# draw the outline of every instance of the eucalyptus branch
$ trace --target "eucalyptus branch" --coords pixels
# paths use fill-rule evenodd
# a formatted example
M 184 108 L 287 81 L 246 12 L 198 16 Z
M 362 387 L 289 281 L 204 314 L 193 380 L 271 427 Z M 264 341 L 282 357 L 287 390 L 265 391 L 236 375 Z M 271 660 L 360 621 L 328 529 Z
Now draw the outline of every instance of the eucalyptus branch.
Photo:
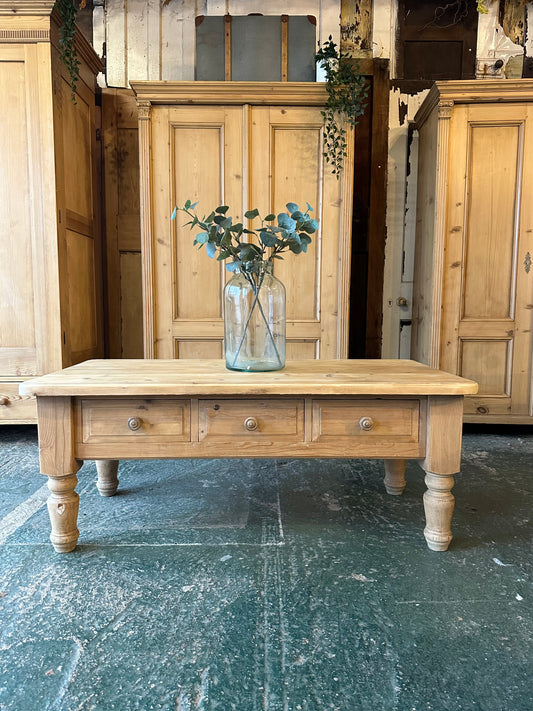
M 251 273 L 258 273 L 262 262 L 283 259 L 282 253 L 290 251 L 295 254 L 305 253 L 312 241 L 311 235 L 318 229 L 318 222 L 309 216 L 313 209 L 307 202 L 306 212 L 302 212 L 297 204 L 290 202 L 286 204 L 287 213 L 269 214 L 262 219 L 257 209 L 248 210 L 243 216 L 252 223 L 259 218 L 261 226 L 255 229 L 246 229 L 242 222 L 233 223 L 233 218 L 227 216 L 228 206 L 219 206 L 208 215 L 200 218 L 194 210 L 197 204 L 187 200 L 182 208 L 175 207 L 170 219 L 175 219 L 179 211 L 184 212 L 191 220 L 184 224 L 197 231 L 193 243 L 200 249 L 205 245 L 208 256 L 219 261 L 230 260 L 225 267 L 230 271 L 238 270 Z

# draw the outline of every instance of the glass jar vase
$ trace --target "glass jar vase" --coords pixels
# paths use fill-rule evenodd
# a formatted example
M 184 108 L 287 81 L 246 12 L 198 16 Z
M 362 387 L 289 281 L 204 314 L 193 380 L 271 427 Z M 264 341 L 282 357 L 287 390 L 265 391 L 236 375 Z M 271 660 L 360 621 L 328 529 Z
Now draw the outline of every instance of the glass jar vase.
M 283 369 L 285 362 L 286 340 L 286 300 L 284 284 L 273 275 L 272 261 L 246 263 L 241 269 L 235 272 L 232 278 L 226 285 L 224 293 L 224 344 L 226 367 L 231 370 L 248 371 L 266 371 Z

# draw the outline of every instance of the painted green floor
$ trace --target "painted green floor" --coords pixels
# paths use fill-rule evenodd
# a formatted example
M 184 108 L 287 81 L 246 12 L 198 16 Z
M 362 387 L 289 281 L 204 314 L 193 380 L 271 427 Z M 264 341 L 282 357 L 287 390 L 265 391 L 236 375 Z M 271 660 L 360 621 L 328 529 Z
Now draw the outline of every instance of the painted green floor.
M 48 542 L 45 478 L 39 474 L 35 427 L 2 427 L 0 435 L 0 711 L 122 711 L 162 709 L 166 711 L 459 711 L 533 711 L 533 433 L 465 434 L 463 468 L 455 488 L 454 540 L 448 553 L 429 552 L 423 538 L 423 474 L 413 462 L 407 468 L 408 487 L 402 498 L 385 495 L 379 463 L 358 461 L 199 461 L 121 463 L 121 494 L 107 500 L 96 493 L 94 463 L 87 462 L 79 473 L 81 543 L 75 553 L 57 555 Z

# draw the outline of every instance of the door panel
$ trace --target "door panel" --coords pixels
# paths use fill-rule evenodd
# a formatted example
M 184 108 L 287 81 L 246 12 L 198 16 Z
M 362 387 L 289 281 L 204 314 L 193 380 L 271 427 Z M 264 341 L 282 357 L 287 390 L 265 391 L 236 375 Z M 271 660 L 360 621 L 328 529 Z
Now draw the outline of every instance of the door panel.
M 0 278 L 2 285 L 2 302 L 0 310 L 0 376 L 37 374 L 34 299 L 31 209 L 31 192 L 29 168 L 30 150 L 28 142 L 28 128 L 26 98 L 27 86 L 23 47 L 2 47 L 0 58 L 0 90 L 4 103 L 10 108 L 1 112 L 0 122 L 0 233 L 3 237 L 0 243 Z M 11 198 L 16 189 L 17 199 Z
M 352 141 L 348 140 L 349 154 L 345 159 L 343 175 L 340 181 L 333 176 L 323 160 L 322 130 L 323 125 L 320 107 L 253 107 L 251 111 L 250 166 L 249 206 L 258 208 L 262 215 L 283 212 L 288 201 L 296 202 L 303 211 L 308 201 L 314 209 L 314 214 L 320 225 L 306 254 L 286 254 L 284 261 L 275 264 L 275 273 L 285 285 L 287 293 L 287 339 L 296 341 L 302 332 L 317 334 L 317 344 L 296 347 L 288 353 L 315 353 L 314 357 L 325 358 L 347 357 L 347 338 L 351 207 L 343 203 L 343 194 L 350 194 L 353 169 Z
M 219 357 L 223 336 L 223 291 L 226 275 L 223 263 L 209 258 L 204 250 L 193 245 L 194 233 L 185 224 L 190 218 L 180 211 L 175 220 L 169 220 L 174 205 L 183 206 L 187 199 L 198 203 L 196 210 L 201 217 L 220 205 L 228 205 L 234 221 L 242 220 L 243 160 L 243 132 L 242 107 L 201 106 L 197 107 L 157 109 L 153 112 L 152 148 L 153 184 L 153 226 L 152 233 L 154 261 L 153 275 L 156 304 L 154 330 L 155 358 L 190 357 Z
M 526 105 L 487 106 L 479 104 L 456 106 L 452 116 L 450 152 L 450 188 L 448 198 L 447 235 L 444 274 L 441 368 L 476 380 L 480 386 L 478 395 L 465 398 L 465 415 L 531 415 L 531 386 L 529 377 L 532 341 L 533 274 L 524 267 L 527 253 L 533 254 L 533 202 L 530 198 L 533 189 L 532 170 L 525 158 L 532 149 L 533 111 Z

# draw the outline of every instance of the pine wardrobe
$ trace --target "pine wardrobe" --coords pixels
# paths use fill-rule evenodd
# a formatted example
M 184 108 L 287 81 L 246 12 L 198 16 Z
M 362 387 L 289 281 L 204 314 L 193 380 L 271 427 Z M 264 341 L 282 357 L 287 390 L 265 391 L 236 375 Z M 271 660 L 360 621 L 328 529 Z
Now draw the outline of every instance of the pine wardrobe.
M 417 223 L 413 305 L 412 358 L 479 382 L 479 394 L 465 397 L 465 420 L 469 422 L 533 423 L 532 387 L 533 245 L 533 80 L 478 80 L 437 82 L 431 89 L 415 118 L 419 136 Z
M 287 358 L 334 358 L 347 357 L 353 166 L 353 143 L 350 139 L 341 180 L 332 175 L 323 155 L 321 110 L 327 98 L 324 86 L 316 83 L 220 82 L 131 82 L 139 108 L 139 135 L 141 178 L 141 210 L 145 357 L 166 358 L 220 358 L 223 354 L 223 289 L 227 276 L 223 263 L 210 260 L 204 251 L 192 246 L 193 233 L 183 225 L 187 218 L 182 212 L 174 222 L 169 219 L 175 204 L 183 206 L 186 200 L 198 201 L 197 212 L 205 215 L 220 205 L 229 205 L 228 214 L 241 221 L 245 210 L 258 208 L 262 216 L 283 211 L 289 201 L 305 206 L 309 201 L 321 226 L 307 254 L 289 255 L 274 266 L 287 291 Z

